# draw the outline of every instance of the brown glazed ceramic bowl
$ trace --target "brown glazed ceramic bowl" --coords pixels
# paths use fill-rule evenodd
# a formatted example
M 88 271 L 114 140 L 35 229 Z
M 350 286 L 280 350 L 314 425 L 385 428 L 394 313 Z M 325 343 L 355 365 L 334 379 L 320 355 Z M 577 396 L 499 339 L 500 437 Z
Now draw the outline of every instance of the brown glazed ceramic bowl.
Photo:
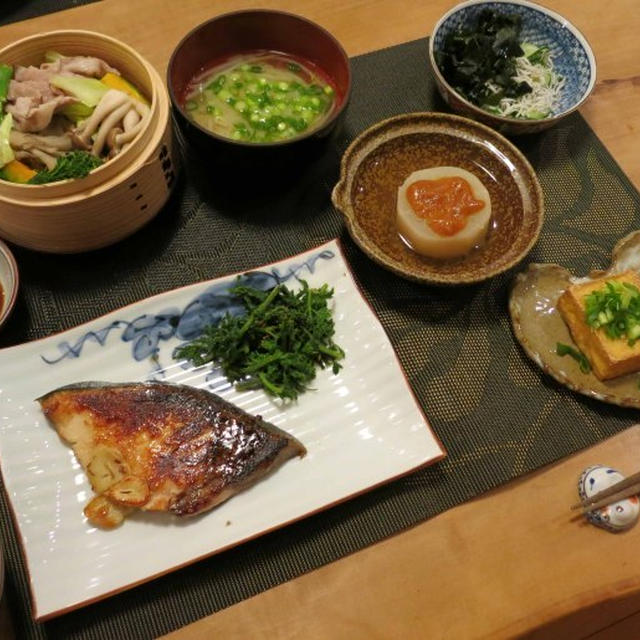
M 326 140 L 343 118 L 349 99 L 351 84 L 350 60 L 339 43 L 326 29 L 300 16 L 276 10 L 243 10 L 218 16 L 196 27 L 181 40 L 170 58 L 167 74 L 167 84 L 176 119 L 188 151 L 196 151 L 211 164 L 222 170 L 236 171 L 245 168 L 253 168 L 271 172 L 301 161 L 303 154 L 316 151 Z M 217 63 L 238 55 L 259 50 L 276 51 L 311 63 L 330 81 L 335 90 L 336 100 L 332 113 L 320 126 L 286 141 L 254 143 L 225 138 L 202 127 L 188 117 L 184 105 L 189 83 L 196 76 Z
M 466 284 L 482 281 L 510 269 L 526 256 L 537 240 L 543 223 L 543 194 L 533 168 L 519 150 L 500 134 L 482 124 L 459 116 L 437 113 L 415 113 L 392 117 L 373 126 L 356 138 L 345 152 L 341 164 L 341 176 L 332 193 L 333 204 L 345 215 L 347 227 L 354 241 L 376 262 L 401 276 L 418 282 L 447 285 Z M 443 261 L 425 257 L 413 251 L 401 239 L 396 227 L 396 209 L 397 189 L 413 171 L 437 166 L 456 166 L 475 174 L 489 191 L 492 208 L 492 219 L 485 244 L 461 258 Z

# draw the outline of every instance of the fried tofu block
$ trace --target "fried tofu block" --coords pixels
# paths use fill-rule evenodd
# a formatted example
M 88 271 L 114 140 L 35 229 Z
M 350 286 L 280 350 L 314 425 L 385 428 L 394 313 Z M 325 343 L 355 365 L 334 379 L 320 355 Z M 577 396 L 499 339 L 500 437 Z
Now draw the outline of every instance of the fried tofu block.
M 600 380 L 607 380 L 640 370 L 640 340 L 630 347 L 626 339 L 612 339 L 607 336 L 604 330 L 591 328 L 585 321 L 585 297 L 594 291 L 603 288 L 607 281 L 626 282 L 640 288 L 640 277 L 635 271 L 627 271 L 613 276 L 609 276 L 570 286 L 561 296 L 558 301 L 558 309 L 567 325 L 574 341 L 590 362 L 594 373 Z

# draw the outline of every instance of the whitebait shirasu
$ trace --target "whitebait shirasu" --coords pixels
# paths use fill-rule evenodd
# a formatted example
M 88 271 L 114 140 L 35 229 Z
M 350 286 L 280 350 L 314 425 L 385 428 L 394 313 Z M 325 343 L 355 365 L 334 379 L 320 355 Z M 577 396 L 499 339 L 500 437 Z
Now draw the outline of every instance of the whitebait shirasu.
M 532 91 L 517 98 L 502 98 L 497 109 L 500 115 L 514 117 L 539 119 L 546 117 L 551 114 L 554 106 L 558 100 L 565 82 L 564 78 L 554 71 L 552 62 L 549 56 L 545 56 L 544 61 L 533 63 L 525 56 L 521 56 L 516 59 L 516 73 L 513 79 L 518 82 L 525 82 L 531 87 Z

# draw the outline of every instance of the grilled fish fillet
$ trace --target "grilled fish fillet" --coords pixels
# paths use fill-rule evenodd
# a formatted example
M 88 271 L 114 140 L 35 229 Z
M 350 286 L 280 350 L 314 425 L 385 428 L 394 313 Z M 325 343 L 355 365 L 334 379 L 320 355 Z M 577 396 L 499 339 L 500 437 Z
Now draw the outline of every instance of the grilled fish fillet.
M 213 393 L 192 387 L 161 382 L 129 383 L 108 383 L 84 382 L 56 389 L 38 399 L 45 415 L 65 441 L 69 443 L 88 476 L 97 496 L 85 507 L 85 513 L 93 524 L 108 528 L 118 525 L 132 508 L 154 511 L 168 511 L 180 516 L 194 515 L 213 508 L 276 469 L 289 459 L 306 453 L 304 446 L 292 436 L 257 416 L 251 415 Z

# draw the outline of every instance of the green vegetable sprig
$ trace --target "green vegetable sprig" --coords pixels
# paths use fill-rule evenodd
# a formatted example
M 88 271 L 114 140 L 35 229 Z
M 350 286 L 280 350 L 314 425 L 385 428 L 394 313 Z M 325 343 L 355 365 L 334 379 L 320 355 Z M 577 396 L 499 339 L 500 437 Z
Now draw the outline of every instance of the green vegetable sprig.
M 13 67 L 4 63 L 0 63 L 0 115 L 8 96 L 8 91 L 10 82 L 13 76 Z
M 562 357 L 568 355 L 574 359 L 579 365 L 580 370 L 584 373 L 589 373 L 591 370 L 591 364 L 585 355 L 579 350 L 567 344 L 558 342 L 556 345 L 556 351 L 557 355 Z
M 302 280 L 300 290 L 294 292 L 281 284 L 267 291 L 240 284 L 230 289 L 230 293 L 240 299 L 247 313 L 237 316 L 225 315 L 218 325 L 206 327 L 202 335 L 193 341 L 176 349 L 174 357 L 187 359 L 197 366 L 212 362 L 220 366 L 224 374 L 240 390 L 263 388 L 268 394 L 286 400 L 294 400 L 307 389 L 316 375 L 316 369 L 331 366 L 335 375 L 340 369 L 345 353 L 333 340 L 335 328 L 328 302 L 334 291 L 325 284 L 318 288 L 311 288 Z
M 627 282 L 607 281 L 604 288 L 596 290 L 585 296 L 585 320 L 588 325 L 596 329 L 602 328 L 610 339 L 621 339 L 626 338 L 629 346 L 633 346 L 640 336 L 640 290 L 635 286 Z
M 43 184 L 68 179 L 81 178 L 86 176 L 89 172 L 102 164 L 102 160 L 86 151 L 76 150 L 65 154 L 59 157 L 54 168 L 50 170 L 44 170 L 39 172 L 29 180 L 29 184 Z

